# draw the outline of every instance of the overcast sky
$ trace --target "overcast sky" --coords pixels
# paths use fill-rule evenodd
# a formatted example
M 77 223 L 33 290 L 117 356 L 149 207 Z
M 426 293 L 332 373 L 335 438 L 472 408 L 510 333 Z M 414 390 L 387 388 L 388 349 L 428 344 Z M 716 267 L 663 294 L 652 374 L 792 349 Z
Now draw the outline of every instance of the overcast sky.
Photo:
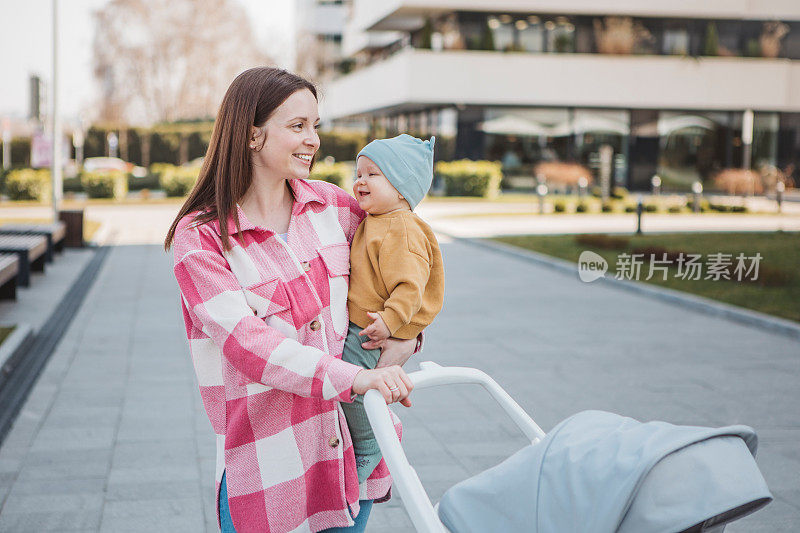
M 0 111 L 0 115 L 26 116 L 28 109 L 28 78 L 30 73 L 36 73 L 49 82 L 52 64 L 52 0 L 0 0 Z M 91 65 L 93 30 L 92 12 L 106 4 L 109 0 L 57 0 L 59 8 L 60 47 L 59 51 L 60 105 L 64 118 L 69 119 L 77 116 L 80 110 L 91 103 L 95 94 L 95 88 Z M 264 51 L 276 59 L 280 66 L 291 68 L 293 49 L 293 0 L 234 0 L 244 5 L 251 19 L 255 35 Z

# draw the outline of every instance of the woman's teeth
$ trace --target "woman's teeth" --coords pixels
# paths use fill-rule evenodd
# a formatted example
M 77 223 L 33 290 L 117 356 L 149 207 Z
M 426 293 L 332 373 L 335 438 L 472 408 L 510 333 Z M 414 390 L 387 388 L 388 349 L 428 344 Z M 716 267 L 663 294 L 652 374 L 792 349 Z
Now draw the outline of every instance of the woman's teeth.
M 312 155 L 306 154 L 293 154 L 294 156 L 295 157 L 307 163 L 311 163 Z

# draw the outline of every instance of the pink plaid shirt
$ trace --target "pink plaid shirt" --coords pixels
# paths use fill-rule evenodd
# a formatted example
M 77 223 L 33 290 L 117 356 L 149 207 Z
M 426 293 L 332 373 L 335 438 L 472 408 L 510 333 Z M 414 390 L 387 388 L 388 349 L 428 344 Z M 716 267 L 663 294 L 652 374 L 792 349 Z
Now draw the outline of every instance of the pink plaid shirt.
M 273 232 L 251 224 L 237 205 L 243 238 L 239 241 L 232 216 L 228 228 L 233 248 L 223 253 L 218 221 L 191 228 L 192 213 L 181 219 L 174 238 L 174 272 L 180 288 L 186 330 L 203 403 L 217 438 L 216 484 L 218 500 L 221 477 L 225 469 L 231 515 L 238 532 L 313 532 L 332 527 L 353 525 L 347 506 L 357 515 L 360 499 L 388 499 L 392 480 L 383 460 L 365 483 L 358 485 L 352 442 L 339 402 L 352 402 L 352 381 L 360 368 L 340 360 L 348 325 L 347 298 L 349 275 L 349 245 L 364 214 L 353 198 L 335 185 L 317 181 L 290 180 L 294 201 L 286 243 Z M 399 420 L 394 417 L 396 429 L 401 432 Z

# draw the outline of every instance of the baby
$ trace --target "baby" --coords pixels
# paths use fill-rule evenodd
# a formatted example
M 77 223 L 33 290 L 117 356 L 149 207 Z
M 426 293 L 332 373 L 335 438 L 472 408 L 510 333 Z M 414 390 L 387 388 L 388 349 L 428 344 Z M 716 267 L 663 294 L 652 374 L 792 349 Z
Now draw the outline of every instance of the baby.
M 375 368 L 380 355 L 380 349 L 367 350 L 360 347 L 365 335 L 374 341 L 382 341 L 391 336 L 402 339 L 414 339 L 434 318 L 443 306 L 444 278 L 442 257 L 433 230 L 412 211 L 426 194 L 432 183 L 434 136 L 428 142 L 403 133 L 395 138 L 374 140 L 362 149 L 357 156 L 357 178 L 353 187 L 354 196 L 367 215 L 356 231 L 351 248 L 351 269 L 348 302 L 350 322 L 342 359 L 369 369 Z M 354 445 L 359 483 L 368 478 L 382 457 L 363 407 L 363 396 L 358 396 L 353 403 L 342 403 Z

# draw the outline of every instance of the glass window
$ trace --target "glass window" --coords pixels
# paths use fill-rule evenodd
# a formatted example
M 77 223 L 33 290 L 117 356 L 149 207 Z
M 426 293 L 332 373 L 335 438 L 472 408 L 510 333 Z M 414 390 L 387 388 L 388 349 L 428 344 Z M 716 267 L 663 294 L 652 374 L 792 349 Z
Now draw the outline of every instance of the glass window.
M 591 169 L 596 176 L 600 176 L 600 148 L 604 145 L 612 146 L 613 152 L 612 185 L 623 185 L 627 175 L 627 152 L 628 136 L 630 132 L 630 117 L 628 111 L 596 110 L 579 109 L 575 110 L 571 128 L 575 135 L 575 148 L 578 161 Z
M 784 57 L 791 59 L 800 59 L 800 21 L 794 21 L 792 22 L 786 23 L 788 27 L 788 31 L 783 40 Z
M 522 50 L 530 52 L 542 52 L 544 47 L 544 27 L 538 16 L 531 16 L 526 19 L 518 20 L 516 23 L 519 35 L 519 45 Z
M 727 113 L 694 113 L 660 112 L 657 127 L 660 148 L 658 173 L 662 180 L 662 186 L 666 189 L 690 191 L 693 182 L 707 180 L 714 172 L 726 166 L 731 156 L 728 152 L 731 142 L 732 131 Z M 732 144 L 737 144 L 734 138 Z
M 504 51 L 509 51 L 514 49 L 514 28 L 513 20 L 510 15 L 501 15 L 498 17 L 489 17 L 488 24 L 492 32 L 495 50 Z
M 543 109 L 519 108 L 486 108 L 484 119 L 479 128 L 487 134 L 488 158 L 503 162 L 505 172 L 532 177 L 535 164 L 544 161 L 564 161 L 569 159 L 570 131 L 570 116 L 568 110 L 563 108 Z
M 558 53 L 569 53 L 575 51 L 575 27 L 567 17 L 557 17 L 554 19 L 548 20 L 543 24 L 546 31 L 547 52 Z
M 688 30 L 684 24 L 675 22 L 669 22 L 664 26 L 663 45 L 663 53 L 667 55 L 685 55 L 689 54 L 690 38 Z
M 764 167 L 775 166 L 777 163 L 779 119 L 778 113 L 755 113 L 753 123 L 752 168 L 757 169 Z

